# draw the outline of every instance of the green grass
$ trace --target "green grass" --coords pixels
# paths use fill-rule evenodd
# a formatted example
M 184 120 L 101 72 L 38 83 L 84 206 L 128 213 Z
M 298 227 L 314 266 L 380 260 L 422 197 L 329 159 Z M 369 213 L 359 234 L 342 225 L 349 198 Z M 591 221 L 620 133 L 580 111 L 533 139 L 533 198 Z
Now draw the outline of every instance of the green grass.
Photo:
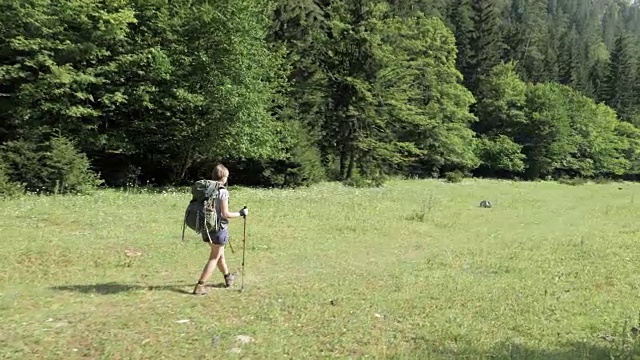
M 379 189 L 353 189 L 330 183 L 299 190 L 233 189 L 231 203 L 233 210 L 248 205 L 245 291 L 215 289 L 205 298 L 189 295 L 208 255 L 208 247 L 191 231 L 181 243 L 182 215 L 189 197 L 185 192 L 131 194 L 107 189 L 90 196 L 64 197 L 28 197 L 0 202 L 0 357 L 8 359 L 67 359 L 218 358 L 222 359 L 341 358 L 435 359 L 448 358 L 543 359 L 590 359 L 633 358 L 640 355 L 640 345 L 630 332 L 638 323 L 640 293 L 638 204 L 634 197 L 640 185 L 625 183 L 570 185 L 549 182 L 527 183 L 468 180 L 454 184 L 437 181 L 394 181 Z M 235 254 L 227 251 L 232 269 L 240 268 L 242 249 L 242 220 L 232 220 L 231 233 Z M 248 335 L 256 341 L 239 345 L 236 335 Z M 477 206 L 484 198 L 494 202 L 490 210 Z M 141 251 L 142 256 L 128 257 L 125 250 Z M 218 271 L 212 276 L 214 284 L 223 281 Z

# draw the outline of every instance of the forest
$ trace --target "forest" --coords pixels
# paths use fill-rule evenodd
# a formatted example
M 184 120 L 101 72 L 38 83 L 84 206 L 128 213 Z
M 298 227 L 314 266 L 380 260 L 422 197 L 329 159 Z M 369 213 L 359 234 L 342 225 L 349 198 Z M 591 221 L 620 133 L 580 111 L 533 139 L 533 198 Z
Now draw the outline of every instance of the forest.
M 231 184 L 276 187 L 302 186 L 328 180 L 356 186 L 378 186 L 390 177 L 445 178 L 452 182 L 468 176 L 528 180 L 563 179 L 638 179 L 640 168 L 640 3 L 628 0 L 159 0 L 0 0 L 0 196 L 21 193 L 79 193 L 98 186 L 181 185 L 208 175 L 219 161 L 231 168 Z

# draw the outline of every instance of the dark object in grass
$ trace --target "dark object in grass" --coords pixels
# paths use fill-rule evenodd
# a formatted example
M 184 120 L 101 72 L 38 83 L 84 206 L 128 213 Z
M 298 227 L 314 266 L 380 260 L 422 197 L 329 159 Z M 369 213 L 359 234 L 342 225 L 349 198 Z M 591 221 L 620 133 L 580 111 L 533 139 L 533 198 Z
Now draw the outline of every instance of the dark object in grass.
M 492 207 L 492 203 L 488 200 L 482 200 L 480 203 L 480 207 L 485 208 L 490 208 Z
M 212 346 L 214 347 L 220 344 L 221 338 L 222 337 L 218 335 L 214 335 L 212 338 Z

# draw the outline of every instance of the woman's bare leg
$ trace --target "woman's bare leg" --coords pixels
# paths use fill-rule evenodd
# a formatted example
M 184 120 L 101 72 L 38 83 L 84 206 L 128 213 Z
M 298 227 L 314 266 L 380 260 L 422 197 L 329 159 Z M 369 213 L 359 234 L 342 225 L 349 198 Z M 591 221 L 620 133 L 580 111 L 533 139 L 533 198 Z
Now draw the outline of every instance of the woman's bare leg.
M 225 275 L 229 274 L 229 272 L 224 252 L 224 247 L 221 247 L 220 254 L 219 258 L 217 262 L 217 267 L 222 274 Z
M 200 277 L 199 282 L 201 284 L 205 283 L 211 276 L 213 272 L 221 257 L 223 257 L 224 247 L 220 245 L 215 244 L 211 244 L 211 251 L 209 259 L 204 268 Z
M 236 275 L 234 274 L 230 274 L 229 271 L 226 261 L 225 255 L 224 252 L 224 246 L 221 251 L 221 254 L 218 260 L 217 266 L 219 270 L 223 275 L 225 281 L 225 285 L 228 287 L 232 286 L 234 282 Z

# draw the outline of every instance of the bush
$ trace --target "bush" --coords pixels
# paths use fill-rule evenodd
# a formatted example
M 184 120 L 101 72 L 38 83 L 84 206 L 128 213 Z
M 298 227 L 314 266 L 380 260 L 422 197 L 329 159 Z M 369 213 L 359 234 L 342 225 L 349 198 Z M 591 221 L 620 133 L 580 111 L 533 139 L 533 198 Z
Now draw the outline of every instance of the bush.
M 359 177 L 355 177 L 342 181 L 343 185 L 356 188 L 376 188 L 384 186 L 385 181 L 382 179 L 367 179 Z
M 456 171 L 452 171 L 445 173 L 445 180 L 450 183 L 458 183 L 463 181 L 465 177 L 464 173 L 458 170 L 454 170 Z
M 326 173 L 321 161 L 321 155 L 316 145 L 315 140 L 310 131 L 297 123 L 291 123 L 291 135 L 295 140 L 289 150 L 289 155 L 286 159 L 267 162 L 262 166 L 261 177 L 261 182 L 270 186 L 283 187 L 295 187 L 311 185 L 326 180 Z
M 602 176 L 600 176 L 593 179 L 593 182 L 597 184 L 609 184 L 615 182 L 617 182 L 616 179 L 609 178 Z
M 354 175 L 350 178 L 342 181 L 343 185 L 351 187 L 360 188 L 375 188 L 384 186 L 387 179 L 386 177 L 381 175 L 366 177 L 361 176 L 356 172 L 354 172 Z
M 284 160 L 276 161 L 265 164 L 262 173 L 263 182 L 272 186 L 283 187 L 290 187 L 307 186 L 325 180 L 325 174 L 324 169 L 320 161 L 321 158 L 318 150 L 309 144 L 298 144 L 292 151 L 290 159 Z
M 3 144 L 0 148 L 0 154 L 6 163 L 6 173 L 11 181 L 24 183 L 27 191 L 49 194 L 85 193 L 100 185 L 101 181 L 97 175 L 91 170 L 89 161 L 85 154 L 79 152 L 71 141 L 63 137 L 54 137 L 48 141 L 37 144 L 25 141 L 14 141 Z
M 101 184 L 99 177 L 90 168 L 90 163 L 86 155 L 78 151 L 70 140 L 62 137 L 57 137 L 50 140 L 47 145 L 49 151 L 43 154 L 42 161 L 44 170 L 46 169 L 47 188 L 50 192 L 57 193 L 84 193 L 94 189 Z
M 588 180 L 584 178 L 578 177 L 573 178 L 567 177 L 561 177 L 556 181 L 561 184 L 573 186 L 577 186 L 584 185 L 588 183 Z
M 24 186 L 16 182 L 12 181 L 7 173 L 6 169 L 6 165 L 0 162 L 0 198 L 12 197 L 24 193 Z
M 40 156 L 38 147 L 35 143 L 26 141 L 11 141 L 3 144 L 0 148 L 0 158 L 3 159 L 5 173 L 11 182 L 18 182 L 23 183 L 26 189 L 33 192 L 37 192 L 44 184 L 43 172 L 40 165 Z
M 477 143 L 477 153 L 482 162 L 481 166 L 485 167 L 494 172 L 498 172 L 503 171 L 511 173 L 522 173 L 525 169 L 526 156 L 521 153 L 522 146 L 516 143 L 508 137 L 503 135 L 499 135 L 494 137 L 481 136 Z
M 291 188 L 311 185 L 326 180 L 325 169 L 321 161 L 321 155 L 316 146 L 316 142 L 313 136 L 301 126 L 292 121 L 287 131 L 288 139 L 284 146 L 286 155 L 281 158 L 267 160 L 251 158 L 245 159 L 229 158 L 225 159 L 211 158 L 202 159 L 193 165 L 186 177 L 191 181 L 197 178 L 211 177 L 211 170 L 216 164 L 223 163 L 230 171 L 231 175 L 229 181 L 235 185 L 263 187 Z

